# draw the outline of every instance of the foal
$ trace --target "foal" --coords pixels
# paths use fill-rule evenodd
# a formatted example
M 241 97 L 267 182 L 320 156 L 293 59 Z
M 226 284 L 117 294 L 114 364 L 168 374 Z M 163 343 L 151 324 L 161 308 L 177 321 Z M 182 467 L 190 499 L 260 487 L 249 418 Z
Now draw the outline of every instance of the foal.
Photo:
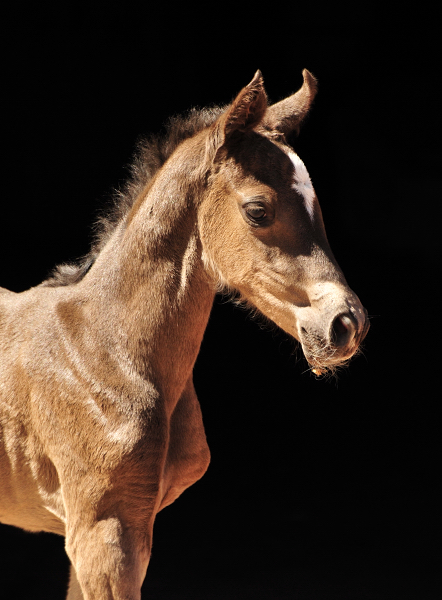
M 209 463 L 209 451 L 191 375 L 217 289 L 232 290 L 301 343 L 306 359 L 318 373 L 344 363 L 354 355 L 368 328 L 365 310 L 349 287 L 328 246 L 319 205 L 306 168 L 285 140 L 306 116 L 316 92 L 315 78 L 305 69 L 303 86 L 297 93 L 269 107 L 259 71 L 228 107 L 191 113 L 189 119 L 173 123 L 166 140 L 152 139 L 141 152 L 117 215 L 110 219 L 88 257 L 77 266 L 61 266 L 49 280 L 21 294 L 0 290 L 0 521 L 32 531 L 50 531 L 66 536 L 66 550 L 72 563 L 68 600 L 137 600 L 149 561 L 155 515 L 203 475 Z

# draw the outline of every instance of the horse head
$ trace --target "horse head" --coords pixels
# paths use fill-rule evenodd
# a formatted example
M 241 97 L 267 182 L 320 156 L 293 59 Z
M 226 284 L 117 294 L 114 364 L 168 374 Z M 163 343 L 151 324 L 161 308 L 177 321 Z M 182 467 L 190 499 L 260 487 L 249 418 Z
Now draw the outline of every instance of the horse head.
M 304 69 L 304 83 L 298 92 L 269 107 L 261 73 L 257 72 L 250 84 L 244 88 L 210 128 L 205 141 L 206 164 L 208 171 L 208 187 L 199 210 L 199 225 L 203 247 L 203 256 L 206 267 L 221 288 L 238 291 L 241 299 L 254 307 L 301 343 L 306 358 L 317 374 L 343 364 L 355 354 L 369 327 L 366 312 L 355 293 L 350 289 L 328 243 L 320 207 L 307 168 L 287 141 L 289 134 L 297 130 L 309 111 L 316 92 L 316 79 Z

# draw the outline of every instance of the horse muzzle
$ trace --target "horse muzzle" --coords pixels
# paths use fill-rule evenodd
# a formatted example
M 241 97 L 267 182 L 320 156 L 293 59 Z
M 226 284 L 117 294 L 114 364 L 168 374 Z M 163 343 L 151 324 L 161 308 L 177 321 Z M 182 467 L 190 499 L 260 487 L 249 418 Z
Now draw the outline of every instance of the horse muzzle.
M 354 294 L 338 306 L 334 303 L 326 310 L 319 311 L 312 307 L 308 314 L 303 318 L 299 320 L 299 335 L 305 356 L 308 362 L 317 369 L 327 369 L 342 365 L 348 361 L 358 352 L 359 348 L 369 329 L 369 323 L 366 310 Z

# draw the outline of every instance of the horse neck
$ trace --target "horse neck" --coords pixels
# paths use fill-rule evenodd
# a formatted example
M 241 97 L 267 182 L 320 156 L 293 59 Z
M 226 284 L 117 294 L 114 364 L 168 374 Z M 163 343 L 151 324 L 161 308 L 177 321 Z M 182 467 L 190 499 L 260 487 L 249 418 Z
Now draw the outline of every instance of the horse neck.
M 124 224 L 119 227 L 100 254 L 84 281 L 95 301 L 92 309 L 99 326 L 113 329 L 122 353 L 129 353 L 129 361 L 142 376 L 156 381 L 166 395 L 176 396 L 191 374 L 208 320 L 215 293 L 203 266 L 201 244 L 197 223 L 198 194 L 202 193 L 197 179 L 189 180 L 182 174 L 191 172 L 192 167 L 178 156 L 161 170 L 148 190 L 138 201 Z

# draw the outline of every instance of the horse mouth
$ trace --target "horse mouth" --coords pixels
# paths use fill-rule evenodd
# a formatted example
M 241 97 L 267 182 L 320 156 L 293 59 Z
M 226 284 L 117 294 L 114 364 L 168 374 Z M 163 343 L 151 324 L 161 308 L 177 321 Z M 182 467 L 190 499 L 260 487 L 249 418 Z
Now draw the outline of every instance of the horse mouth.
M 356 345 L 344 353 L 331 344 L 310 344 L 304 341 L 302 344 L 304 355 L 313 373 L 318 376 L 327 373 L 333 373 L 339 368 L 347 366 L 351 359 L 355 357 L 360 351 L 360 345 Z

